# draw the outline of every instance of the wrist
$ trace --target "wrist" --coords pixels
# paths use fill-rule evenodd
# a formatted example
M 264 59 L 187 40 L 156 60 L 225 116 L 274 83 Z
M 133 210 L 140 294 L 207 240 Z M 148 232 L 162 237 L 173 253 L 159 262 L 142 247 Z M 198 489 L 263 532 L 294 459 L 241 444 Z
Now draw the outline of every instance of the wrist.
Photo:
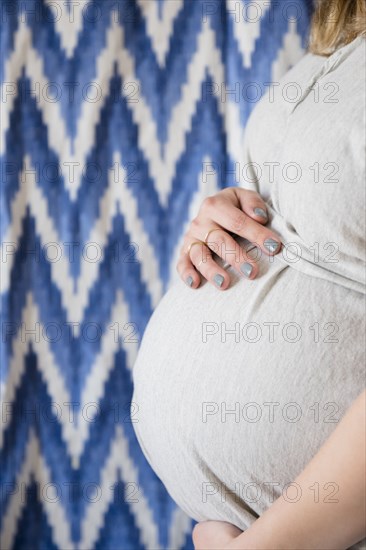
M 272 525 L 269 517 L 264 518 L 262 517 L 254 522 L 253 524 L 231 543 L 227 550 L 293 550 L 297 549 L 302 550 L 307 547 L 306 542 L 301 535 L 301 533 L 286 526 L 281 527 L 279 523 Z

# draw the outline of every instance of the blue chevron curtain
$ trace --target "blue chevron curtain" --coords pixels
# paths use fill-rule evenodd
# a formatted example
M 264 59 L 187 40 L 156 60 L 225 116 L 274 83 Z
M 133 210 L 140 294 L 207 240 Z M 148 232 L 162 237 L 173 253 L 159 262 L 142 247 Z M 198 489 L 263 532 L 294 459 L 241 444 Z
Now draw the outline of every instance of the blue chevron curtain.
M 224 186 L 242 184 L 241 156 L 243 131 L 250 112 L 271 81 L 275 81 L 303 55 L 311 12 L 311 1 L 183 0 L 3 0 L 1 7 L 1 305 L 2 309 L 1 368 L 1 549 L 88 549 L 191 548 L 191 521 L 174 504 L 140 452 L 132 426 L 138 419 L 138 404 L 131 404 L 131 370 L 146 323 L 168 285 L 175 279 L 175 263 L 184 229 L 203 197 Z

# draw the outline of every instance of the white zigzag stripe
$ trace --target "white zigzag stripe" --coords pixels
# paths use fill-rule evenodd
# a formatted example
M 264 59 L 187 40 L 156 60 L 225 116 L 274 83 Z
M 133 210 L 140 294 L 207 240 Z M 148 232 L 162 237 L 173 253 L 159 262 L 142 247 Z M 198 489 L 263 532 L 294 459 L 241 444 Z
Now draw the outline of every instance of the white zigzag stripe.
M 255 44 L 260 35 L 260 28 L 261 20 L 270 7 L 270 0 L 257 0 L 249 2 L 245 5 L 237 0 L 226 0 L 226 6 L 228 13 L 230 13 L 233 20 L 234 35 L 237 41 L 239 50 L 242 57 L 244 68 L 250 68 L 252 55 L 255 50 Z M 244 15 L 247 14 L 249 20 L 245 20 Z
M 155 52 L 160 67 L 164 66 L 167 53 L 169 49 L 169 41 L 172 34 L 174 21 L 183 6 L 183 0 L 169 0 L 168 2 L 164 1 L 163 8 L 162 19 L 159 18 L 158 7 L 158 2 L 149 0 L 137 0 L 140 8 L 146 20 L 147 32 L 150 37 L 152 47 Z
M 170 194 L 172 181 L 175 175 L 177 162 L 185 150 L 185 135 L 190 130 L 197 103 L 201 98 L 202 86 L 207 70 L 215 82 L 220 85 L 225 82 L 225 73 L 220 52 L 215 45 L 215 34 L 206 20 L 198 39 L 198 47 L 189 65 L 187 82 L 183 86 L 181 101 L 173 109 L 168 130 L 168 140 L 164 148 L 164 154 L 161 158 L 160 148 L 155 121 L 147 104 L 141 95 L 129 104 L 134 121 L 138 127 L 139 145 L 148 162 L 150 174 L 154 181 L 162 204 L 166 205 Z M 67 135 L 66 127 L 61 114 L 60 105 L 56 102 L 47 102 L 40 93 L 39 106 L 48 129 L 50 147 L 58 154 L 61 169 L 75 162 L 74 179 L 65 178 L 65 184 L 72 199 L 76 199 L 88 153 L 93 146 L 95 130 L 102 109 L 109 90 L 109 83 L 116 62 L 124 83 L 134 82 L 139 91 L 142 86 L 135 75 L 134 62 L 124 44 L 124 35 L 123 28 L 117 25 L 112 13 L 112 23 L 107 35 L 107 45 L 98 58 L 96 82 L 104 94 L 98 103 L 84 101 L 77 127 L 77 134 L 74 144 L 75 155 L 72 154 L 71 142 Z M 2 97 L 7 99 L 1 103 L 2 131 L 1 135 L 2 153 L 5 149 L 5 138 L 16 94 L 9 96 L 8 83 L 15 84 L 19 78 L 23 65 L 34 86 L 38 82 L 42 90 L 49 84 L 44 74 L 42 61 L 32 47 L 31 32 L 21 20 L 16 34 L 14 51 L 6 63 L 5 78 L 2 88 Z M 241 132 L 240 127 L 235 129 L 239 122 L 237 106 L 228 102 L 226 108 L 218 96 L 218 107 L 223 118 L 228 109 L 232 110 L 227 122 L 233 135 L 229 143 L 229 152 L 235 159 L 238 155 L 237 137 Z M 127 97 L 129 87 L 124 86 L 122 91 Z
M 200 205 L 205 197 L 217 193 L 218 189 L 218 181 L 217 172 L 207 175 L 203 168 L 198 178 L 198 187 L 196 192 L 191 201 L 187 221 L 183 229 L 181 238 L 179 240 L 175 248 L 170 265 L 170 269 L 169 286 L 171 286 L 178 281 L 180 277 L 176 270 L 176 266 L 180 254 L 180 250 L 183 244 L 185 234 L 192 219 L 197 216 Z M 204 159 L 204 166 L 212 166 L 212 161 L 207 155 Z
M 138 482 L 138 473 L 130 458 L 128 451 L 128 444 L 123 434 L 121 426 L 117 426 L 115 439 L 111 444 L 111 450 L 101 475 L 101 498 L 93 502 L 89 505 L 81 527 L 82 536 L 79 548 L 83 550 L 87 548 L 93 548 L 97 540 L 98 534 L 103 525 L 103 520 L 106 512 L 113 498 L 113 492 L 110 487 L 119 480 L 119 469 L 126 484 L 130 482 L 132 488 L 138 488 L 138 494 L 129 501 L 129 505 L 135 517 L 137 526 L 140 532 L 141 541 L 146 548 L 150 548 L 155 550 L 159 550 L 158 530 L 153 518 L 151 510 Z
M 182 99 L 180 103 L 174 107 L 170 120 L 168 130 L 168 146 L 166 150 L 166 162 L 167 178 L 164 183 L 163 196 L 168 198 L 170 190 L 169 186 L 175 174 L 176 164 L 181 155 L 185 149 L 185 138 L 186 134 L 190 129 L 192 118 L 195 113 L 197 103 L 200 99 L 202 94 L 202 85 L 206 76 L 206 70 L 210 74 L 214 82 L 220 85 L 225 82 L 225 74 L 220 51 L 216 48 L 215 39 L 215 34 L 212 30 L 207 22 L 203 22 L 203 29 L 198 39 L 197 48 L 189 66 L 187 81 L 183 86 L 182 91 Z M 220 100 L 219 94 L 215 90 L 215 94 L 218 98 L 218 107 L 221 115 L 224 117 L 225 113 L 225 109 L 224 105 Z M 170 147 L 171 142 L 175 144 L 175 148 Z
M 39 339 L 31 334 L 29 340 L 33 345 L 35 350 L 38 354 L 39 366 L 40 371 L 44 377 L 49 394 L 54 402 L 56 402 L 62 408 L 66 402 L 70 402 L 70 396 L 65 385 L 63 378 L 58 369 L 53 355 L 44 337 Z M 29 344 L 21 334 L 21 328 L 18 332 L 13 343 L 13 355 L 10 362 L 8 375 L 5 388 L 4 401 L 5 407 L 14 402 L 16 391 L 20 384 L 25 371 L 25 357 L 29 349 Z M 30 292 L 27 297 L 27 303 L 22 315 L 22 322 L 26 328 L 30 327 L 34 330 L 40 320 L 39 312 L 34 302 Z M 0 435 L 0 448 L 3 448 L 4 438 L 4 433 L 11 420 L 11 415 L 7 414 L 2 420 Z M 70 426 L 64 426 L 64 439 L 70 439 Z M 61 412 L 66 414 L 66 409 Z M 40 331 L 43 329 L 40 325 Z
M 83 25 L 83 16 L 92 18 L 93 14 L 88 15 L 85 11 L 90 3 L 90 0 L 71 0 L 69 4 L 70 6 L 70 13 L 67 9 L 65 0 L 44 0 L 54 14 L 55 20 L 55 28 L 60 37 L 62 47 L 65 51 L 68 58 L 71 58 L 77 45 L 78 37 Z
M 58 261 L 50 262 L 53 282 L 57 285 L 62 295 L 62 302 L 67 314 L 68 321 L 76 323 L 75 330 L 76 334 L 89 300 L 89 292 L 98 279 L 100 261 L 91 262 L 86 259 L 81 258 L 81 269 L 76 291 L 72 279 L 69 273 L 69 262 L 66 249 L 60 241 L 52 219 L 48 214 L 47 204 L 42 192 L 36 183 L 35 175 L 32 171 L 29 157 L 25 157 L 24 171 L 21 177 L 21 184 L 11 206 L 12 216 L 12 222 L 4 239 L 4 243 L 17 243 L 21 235 L 21 225 L 28 205 L 36 223 L 36 229 L 43 246 L 52 243 L 56 243 L 62 252 Z M 157 305 L 162 295 L 162 286 L 159 276 L 159 266 L 152 247 L 139 218 L 136 200 L 126 184 L 126 175 L 119 154 L 114 155 L 115 167 L 118 166 L 118 173 L 111 169 L 109 173 L 109 184 L 100 202 L 100 216 L 93 228 L 88 242 L 97 243 L 99 250 L 103 250 L 107 243 L 108 236 L 111 232 L 113 220 L 119 209 L 124 218 L 125 225 L 133 243 L 137 244 L 136 257 L 141 264 L 142 278 L 151 296 L 153 307 Z M 8 291 L 15 255 L 10 254 L 5 262 L 1 262 L 2 292 Z
M 191 531 L 192 520 L 178 507 L 174 510 L 169 531 L 169 544 L 168 546 L 169 550 L 173 550 L 183 548 L 187 536 Z
M 94 547 L 103 524 L 104 517 L 114 496 L 113 488 L 120 478 L 119 472 L 124 483 L 129 487 L 138 488 L 138 502 L 128 501 L 140 532 L 141 542 L 148 548 L 159 549 L 157 528 L 147 501 L 138 482 L 138 474 L 128 454 L 128 444 L 122 430 L 121 426 L 117 426 L 115 437 L 111 445 L 111 450 L 101 474 L 101 481 L 98 488 L 98 493 L 101 497 L 88 505 L 82 524 L 80 544 L 76 547 L 81 550 Z M 5 550 L 12 548 L 18 524 L 24 504 L 25 487 L 29 487 L 32 473 L 40 490 L 41 502 L 52 530 L 54 543 L 60 548 L 67 550 L 72 550 L 76 548 L 72 541 L 69 524 L 63 507 L 59 500 L 60 493 L 64 488 L 59 488 L 53 484 L 47 464 L 42 455 L 38 439 L 31 429 L 26 449 L 26 455 L 21 470 L 16 479 L 16 486 L 18 490 L 11 495 L 9 505 L 5 514 L 1 536 L 1 547 Z M 54 496 L 50 493 L 54 489 Z
M 88 410 L 86 418 L 84 415 L 85 407 L 89 402 L 98 405 L 104 394 L 104 387 L 114 363 L 114 357 L 120 346 L 113 330 L 107 330 L 102 336 L 100 353 L 96 357 L 86 381 L 81 396 L 80 409 L 74 420 L 70 423 L 70 409 L 71 397 L 54 356 L 46 339 L 42 336 L 38 338 L 30 334 L 29 341 L 21 334 L 21 327 L 13 343 L 14 355 L 11 361 L 4 397 L 4 404 L 10 403 L 14 401 L 16 391 L 25 373 L 25 358 L 31 342 L 38 359 L 38 367 L 46 384 L 52 403 L 57 404 L 59 413 L 58 417 L 62 430 L 62 434 L 74 468 L 78 468 L 81 455 L 90 432 L 90 424 L 93 420 L 92 412 L 97 413 L 97 409 L 93 406 L 93 411 Z M 35 304 L 31 292 L 27 297 L 27 303 L 22 316 L 23 326 L 34 329 L 38 325 L 41 336 L 44 328 L 41 322 L 38 308 Z M 123 299 L 123 295 L 119 293 L 112 313 L 109 327 L 118 322 L 118 326 L 123 326 L 130 321 L 128 308 Z M 127 365 L 131 370 L 137 354 L 138 342 L 125 342 L 122 338 L 122 346 L 127 356 Z M 0 434 L 0 450 L 3 446 L 3 436 L 11 418 L 8 413 L 2 419 Z
M 17 477 L 16 484 L 17 490 L 11 497 L 8 508 L 4 516 L 4 520 L 1 535 L 1 549 L 8 550 L 13 547 L 14 540 L 17 530 L 17 524 L 24 506 L 24 488 L 30 485 L 32 473 L 36 482 L 40 488 L 46 490 L 51 485 L 51 476 L 47 465 L 40 451 L 39 441 L 31 429 L 27 445 L 25 458 L 20 472 Z M 56 545 L 60 548 L 67 550 L 72 550 L 73 548 L 69 524 L 64 509 L 57 500 L 50 497 L 42 499 L 43 506 L 48 520 L 53 532 L 53 538 Z M 51 498 L 56 502 L 50 502 Z
M 67 135 L 65 124 L 62 117 L 59 102 L 46 102 L 41 93 L 39 100 L 39 106 L 48 129 L 48 137 L 49 145 L 58 155 L 61 167 L 68 166 L 68 163 L 75 163 L 74 179 L 65 178 L 65 184 L 72 199 L 76 199 L 88 153 L 94 144 L 94 138 L 95 128 L 100 118 L 100 113 L 104 105 L 109 88 L 109 81 L 113 74 L 115 61 L 120 69 L 120 73 L 126 82 L 135 82 L 138 90 L 142 89 L 134 74 L 134 66 L 133 61 L 128 52 L 124 47 L 123 30 L 116 22 L 116 14 L 112 14 L 112 25 L 107 34 L 107 45 L 98 58 L 95 82 L 102 91 L 102 98 L 96 103 L 84 101 L 77 127 L 77 134 L 74 145 L 75 155 L 72 154 L 71 142 Z M 47 89 L 48 81 L 44 75 L 43 65 L 42 61 L 32 47 L 31 32 L 24 22 L 19 20 L 19 28 L 14 38 L 15 45 L 13 54 L 9 57 L 6 65 L 2 96 L 8 98 L 1 103 L 2 129 L 2 144 L 5 149 L 5 134 L 9 127 L 9 121 L 16 95 L 8 96 L 7 83 L 16 83 L 20 76 L 22 68 L 25 65 L 27 77 L 31 79 L 34 86 L 38 82 L 41 90 Z M 135 118 L 141 121 L 151 121 L 154 135 L 156 135 L 155 125 L 143 98 L 139 98 L 137 102 L 132 104 L 135 108 Z M 154 139 L 151 146 L 151 151 L 153 158 L 159 158 L 158 141 Z M 147 122 L 149 138 L 149 143 L 151 139 L 151 125 Z M 145 130 L 140 128 L 143 136 Z
M 289 18 L 288 31 L 283 38 L 283 46 L 279 52 L 276 60 L 272 66 L 272 82 L 278 82 L 290 67 L 295 65 L 303 56 L 305 52 L 302 46 L 300 37 L 297 33 L 297 23 L 296 19 Z

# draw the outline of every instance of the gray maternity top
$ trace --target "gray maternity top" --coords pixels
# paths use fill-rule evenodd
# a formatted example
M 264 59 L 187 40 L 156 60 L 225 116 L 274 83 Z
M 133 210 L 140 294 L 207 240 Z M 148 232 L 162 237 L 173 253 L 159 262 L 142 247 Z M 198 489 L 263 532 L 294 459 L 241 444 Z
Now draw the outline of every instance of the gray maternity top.
M 135 388 L 133 400 L 138 406 L 137 436 L 146 457 L 178 505 L 195 520 L 221 520 L 230 522 L 244 530 L 282 494 L 289 500 L 297 501 L 302 495 L 298 486 L 292 483 L 331 433 L 365 384 L 365 70 L 365 40 L 360 37 L 327 58 L 307 54 L 256 107 L 247 126 L 243 167 L 247 172 L 248 187 L 257 190 L 267 201 L 270 214 L 270 226 L 279 233 L 286 246 L 280 255 L 271 260 L 266 256 L 258 257 L 260 276 L 252 281 L 240 279 L 228 265 L 233 282 L 229 290 L 222 293 L 206 282 L 198 291 L 192 291 L 181 281 L 169 290 L 150 319 L 133 372 Z M 325 487 L 315 480 L 309 489 L 316 499 L 326 499 L 331 507 L 337 499 L 337 486 L 331 478 Z M 363 548 L 364 541 L 351 548 Z

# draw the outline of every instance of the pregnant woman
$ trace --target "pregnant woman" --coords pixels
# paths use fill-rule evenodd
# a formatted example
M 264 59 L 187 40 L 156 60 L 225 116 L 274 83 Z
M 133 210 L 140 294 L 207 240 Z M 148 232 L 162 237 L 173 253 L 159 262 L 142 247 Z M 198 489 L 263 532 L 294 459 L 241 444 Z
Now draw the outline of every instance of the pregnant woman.
M 252 114 L 246 130 L 243 164 L 247 174 L 246 189 L 229 188 L 206 200 L 187 232 L 178 267 L 182 280 L 168 291 L 149 322 L 134 369 L 134 401 L 140 409 L 136 432 L 144 454 L 179 506 L 199 523 L 193 537 L 197 549 L 357 549 L 365 547 L 365 186 L 365 73 L 365 0 L 320 1 L 313 23 L 309 52 L 261 101 Z

